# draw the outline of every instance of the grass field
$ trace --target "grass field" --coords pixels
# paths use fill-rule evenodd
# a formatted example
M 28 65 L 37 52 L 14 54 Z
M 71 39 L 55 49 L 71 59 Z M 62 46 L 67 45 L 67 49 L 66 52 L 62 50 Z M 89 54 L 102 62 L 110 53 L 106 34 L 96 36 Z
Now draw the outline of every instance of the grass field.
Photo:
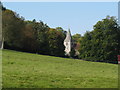
M 34 88 L 32 87 L 39 88 L 117 88 L 118 86 L 118 65 L 114 64 L 103 63 L 97 62 L 84 61 L 75 59 L 62 58 L 49 56 L 33 54 L 27 53 L 19 52 L 8 50 L 3 50 L 3 73 L 3 88 Z

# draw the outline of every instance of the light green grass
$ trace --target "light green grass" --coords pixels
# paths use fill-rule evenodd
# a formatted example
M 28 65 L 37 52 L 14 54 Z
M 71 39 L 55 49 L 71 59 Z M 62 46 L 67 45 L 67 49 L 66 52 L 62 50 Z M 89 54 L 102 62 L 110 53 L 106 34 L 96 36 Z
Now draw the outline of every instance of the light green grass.
M 93 62 L 85 61 L 74 59 L 62 58 L 49 56 L 33 54 L 27 53 L 19 52 L 8 50 L 3 50 L 3 87 L 6 88 L 34 88 L 32 87 L 37 88 L 117 88 L 118 86 L 118 65 L 114 64 L 103 63 L 97 62 Z

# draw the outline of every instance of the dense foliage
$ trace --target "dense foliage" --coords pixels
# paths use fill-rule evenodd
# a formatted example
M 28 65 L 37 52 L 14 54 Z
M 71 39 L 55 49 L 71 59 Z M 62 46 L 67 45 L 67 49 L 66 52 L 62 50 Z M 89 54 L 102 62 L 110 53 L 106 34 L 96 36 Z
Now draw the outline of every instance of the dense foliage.
M 85 59 L 86 60 L 97 61 L 106 62 L 117 63 L 117 55 L 119 55 L 120 53 L 120 29 L 118 23 L 117 25 L 117 20 L 113 17 L 107 16 L 106 18 L 101 21 L 98 21 L 96 25 L 94 25 L 94 30 L 90 32 L 86 32 L 84 36 L 82 38 L 80 42 L 80 48 L 79 52 L 80 52 L 79 58 Z
M 3 27 L 2 27 L 3 32 L 4 44 L 4 48 L 9 49 L 22 51 L 34 53 L 44 54 L 49 55 L 60 56 L 64 56 L 64 47 L 63 43 L 65 36 L 65 31 L 60 27 L 58 27 L 54 29 L 50 28 L 48 25 L 43 23 L 42 21 L 38 22 L 34 19 L 33 21 L 25 21 L 24 18 L 19 16 L 19 15 L 12 11 L 7 9 L 3 9 L 2 14 Z

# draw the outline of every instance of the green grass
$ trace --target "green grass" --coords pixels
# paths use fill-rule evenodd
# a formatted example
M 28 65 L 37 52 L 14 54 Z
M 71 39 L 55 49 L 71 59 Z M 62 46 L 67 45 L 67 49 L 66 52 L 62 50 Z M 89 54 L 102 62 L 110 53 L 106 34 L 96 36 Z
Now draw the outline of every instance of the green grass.
M 49 56 L 34 54 L 20 52 L 8 50 L 3 50 L 3 60 L 2 64 L 3 68 L 3 88 L 117 88 L 118 86 L 118 65 L 114 64 L 103 63 L 97 62 L 93 62 L 85 61 L 74 59 L 62 58 Z

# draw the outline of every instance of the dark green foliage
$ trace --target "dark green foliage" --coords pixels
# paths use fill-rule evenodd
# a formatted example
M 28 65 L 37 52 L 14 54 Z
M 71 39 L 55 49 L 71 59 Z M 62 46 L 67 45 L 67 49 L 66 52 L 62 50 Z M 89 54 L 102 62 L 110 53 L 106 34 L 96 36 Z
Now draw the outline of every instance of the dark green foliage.
M 75 58 L 75 49 L 73 47 L 70 53 L 70 57 Z
M 80 34 L 76 34 L 72 36 L 72 40 L 76 43 L 80 41 L 78 40 L 82 37 L 81 36 Z
M 82 39 L 80 43 L 80 48 L 79 52 L 80 52 L 79 58 L 80 58 L 93 61 L 108 62 L 113 63 L 117 63 L 117 55 L 119 55 L 120 54 L 119 49 L 120 51 L 120 40 L 119 35 L 120 37 L 120 32 L 116 19 L 113 17 L 111 17 L 107 16 L 106 18 L 101 21 L 100 21 L 94 26 L 94 30 L 91 32 L 86 32 L 86 33 Z
M 3 18 L 2 16 L 3 22 L 3 37 L 5 42 L 4 48 L 16 50 L 27 52 L 43 54 L 58 56 L 64 56 L 64 47 L 63 43 L 65 36 L 65 31 L 60 27 L 55 28 L 57 29 L 51 30 L 48 25 L 43 23 L 42 21 L 38 22 L 34 19 L 33 21 L 24 21 L 24 17 L 20 17 L 19 14 L 16 13 L 10 10 L 6 9 L 7 10 L 3 10 Z
M 74 57 L 74 58 L 78 58 L 78 55 L 79 55 L 79 49 L 80 49 L 80 41 L 82 37 L 80 34 L 75 34 L 72 36 L 72 42 L 73 42 L 73 45 L 72 45 L 73 47 L 71 52 L 72 53 L 72 57 Z M 74 53 L 74 54 L 73 54 Z M 74 56 L 73 56 L 74 55 Z
M 36 49 L 37 54 L 38 53 L 45 54 L 49 54 L 49 50 L 48 39 L 48 35 L 49 27 L 41 21 L 38 23 L 38 22 L 33 23 L 36 25 L 33 25 L 33 30 L 35 31 L 36 43 L 37 44 Z M 34 22 L 34 20 L 32 21 Z
M 26 22 L 25 23 L 25 27 L 22 31 L 22 44 L 23 46 L 22 51 L 31 52 L 36 52 L 37 43 L 36 40 L 36 35 L 35 34 L 36 32 L 33 28 L 33 24 L 35 24 L 31 21 L 32 22 L 28 21 Z
M 6 48 L 16 49 L 17 50 L 22 48 L 21 42 L 22 44 L 21 40 L 22 32 L 21 33 L 23 26 L 24 28 L 24 21 L 20 19 L 22 18 L 17 18 L 15 13 L 13 11 L 6 9 L 6 10 L 2 12 L 2 25 L 3 23 L 2 27 L 3 35 L 5 41 L 5 45 L 8 46 Z
M 60 30 L 56 28 L 57 29 L 52 29 L 52 27 L 49 31 L 48 42 L 49 40 L 49 45 L 50 55 L 60 56 L 64 56 L 64 52 L 65 46 L 64 48 L 63 42 L 65 38 L 65 33 L 64 35 L 63 30 Z

